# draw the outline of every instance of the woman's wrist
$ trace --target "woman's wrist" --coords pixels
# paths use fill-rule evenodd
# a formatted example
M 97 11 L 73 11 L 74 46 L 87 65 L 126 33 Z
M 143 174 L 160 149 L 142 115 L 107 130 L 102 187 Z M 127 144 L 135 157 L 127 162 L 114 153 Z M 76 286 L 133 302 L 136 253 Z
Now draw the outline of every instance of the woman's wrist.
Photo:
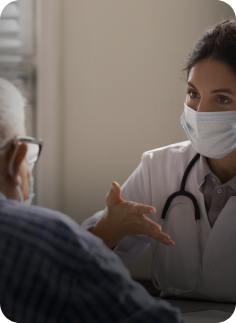
M 114 249 L 117 244 L 121 239 L 115 233 L 115 231 L 111 224 L 107 222 L 106 213 L 90 230 L 91 233 L 103 240 L 103 241 L 109 248 Z

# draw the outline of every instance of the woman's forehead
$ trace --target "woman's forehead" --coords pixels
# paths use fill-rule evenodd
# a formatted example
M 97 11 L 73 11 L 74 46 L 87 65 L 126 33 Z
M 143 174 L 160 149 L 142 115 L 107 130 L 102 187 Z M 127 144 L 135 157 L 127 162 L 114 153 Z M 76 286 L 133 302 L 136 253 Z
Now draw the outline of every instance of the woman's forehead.
M 227 63 L 220 61 L 213 60 L 209 58 L 200 61 L 195 64 L 190 71 L 188 81 L 192 84 L 197 88 L 204 86 L 224 88 L 230 87 L 233 92 L 236 92 L 236 76 L 231 68 Z

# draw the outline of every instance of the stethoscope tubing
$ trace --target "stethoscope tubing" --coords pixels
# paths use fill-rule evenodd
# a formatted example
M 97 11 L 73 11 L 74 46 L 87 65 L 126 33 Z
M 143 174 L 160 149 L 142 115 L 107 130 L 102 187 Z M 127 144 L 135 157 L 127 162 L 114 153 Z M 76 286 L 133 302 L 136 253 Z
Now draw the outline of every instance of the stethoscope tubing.
M 191 199 L 194 207 L 195 213 L 196 228 L 198 240 L 198 244 L 199 266 L 199 272 L 197 281 L 195 285 L 191 290 L 183 291 L 177 288 L 171 287 L 165 289 L 161 289 L 158 285 L 156 281 L 155 274 L 155 265 L 158 247 L 158 241 L 156 244 L 155 252 L 153 261 L 152 266 L 152 281 L 155 288 L 161 291 L 166 292 L 172 293 L 178 295 L 181 293 L 189 293 L 194 291 L 199 285 L 202 274 L 202 260 L 201 243 L 200 236 L 201 232 L 200 227 L 200 210 L 196 198 L 189 192 L 185 191 L 185 185 L 190 171 L 200 156 L 198 152 L 188 165 L 182 178 L 180 190 L 170 195 L 166 202 L 162 212 L 161 221 L 161 226 L 163 230 L 165 218 L 167 214 L 170 205 L 173 199 L 178 196 L 185 196 Z

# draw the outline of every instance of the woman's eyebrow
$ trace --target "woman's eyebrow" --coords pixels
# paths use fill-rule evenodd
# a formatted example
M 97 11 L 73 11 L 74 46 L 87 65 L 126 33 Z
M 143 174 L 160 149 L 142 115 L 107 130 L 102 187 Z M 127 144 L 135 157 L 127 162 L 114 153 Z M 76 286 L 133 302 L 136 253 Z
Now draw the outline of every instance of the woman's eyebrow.
M 211 91 L 211 93 L 216 93 L 223 92 L 228 93 L 234 95 L 235 95 L 230 89 L 222 88 L 223 89 L 219 89 Z
M 189 81 L 186 83 L 198 91 L 196 87 Z
M 235 93 L 232 92 L 232 90 L 225 88 L 220 88 L 222 89 L 217 89 L 210 92 L 213 93 L 221 93 L 219 92 L 223 93 L 222 92 L 231 94 L 235 96 Z M 190 82 L 187 83 L 187 84 L 192 87 L 198 91 L 196 87 Z

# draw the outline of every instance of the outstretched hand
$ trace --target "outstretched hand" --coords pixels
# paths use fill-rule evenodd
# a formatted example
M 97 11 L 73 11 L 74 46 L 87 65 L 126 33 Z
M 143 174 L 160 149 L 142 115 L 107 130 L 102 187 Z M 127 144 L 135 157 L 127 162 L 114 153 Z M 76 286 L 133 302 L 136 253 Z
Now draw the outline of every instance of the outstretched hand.
M 99 222 L 92 228 L 91 232 L 103 239 L 106 244 L 111 248 L 112 248 L 125 236 L 141 234 L 145 234 L 166 245 L 174 246 L 175 244 L 166 233 L 163 233 L 160 225 L 148 218 L 145 214 L 151 214 L 156 212 L 154 207 L 130 201 L 125 201 L 121 196 L 121 189 L 118 183 L 113 182 L 109 192 L 106 196 L 107 212 Z

